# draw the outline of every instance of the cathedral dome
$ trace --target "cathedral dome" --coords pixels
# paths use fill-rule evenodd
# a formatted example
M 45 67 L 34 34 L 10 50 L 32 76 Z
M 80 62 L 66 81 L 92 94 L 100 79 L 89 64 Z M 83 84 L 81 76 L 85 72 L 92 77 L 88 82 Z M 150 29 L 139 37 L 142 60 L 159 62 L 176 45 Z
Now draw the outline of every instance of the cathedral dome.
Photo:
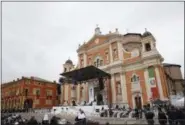
M 69 64 L 73 64 L 73 62 L 69 59 L 64 63 Z
M 147 31 L 145 31 L 142 36 L 144 37 L 151 36 L 152 36 L 151 32 Z

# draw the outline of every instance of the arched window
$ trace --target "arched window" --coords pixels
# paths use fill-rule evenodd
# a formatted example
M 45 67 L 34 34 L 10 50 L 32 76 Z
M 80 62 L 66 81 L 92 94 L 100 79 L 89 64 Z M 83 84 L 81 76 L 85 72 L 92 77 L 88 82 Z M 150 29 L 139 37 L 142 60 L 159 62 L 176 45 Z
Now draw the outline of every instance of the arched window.
M 131 82 L 134 83 L 138 83 L 139 81 L 139 76 L 138 76 L 135 74 L 134 74 L 131 79 Z
M 68 71 L 67 70 L 67 68 L 64 68 L 64 72 Z
M 94 64 L 96 67 L 103 66 L 103 59 L 102 58 L 98 56 L 98 57 L 95 58 L 94 63 Z
M 151 50 L 151 46 L 150 43 L 146 43 L 145 45 L 145 49 L 146 51 L 150 51 Z

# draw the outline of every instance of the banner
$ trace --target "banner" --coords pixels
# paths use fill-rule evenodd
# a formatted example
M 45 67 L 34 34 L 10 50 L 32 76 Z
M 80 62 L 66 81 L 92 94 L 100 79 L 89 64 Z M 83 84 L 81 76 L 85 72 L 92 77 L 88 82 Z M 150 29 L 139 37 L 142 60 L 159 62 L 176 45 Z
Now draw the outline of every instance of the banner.
M 157 87 L 152 87 L 154 88 L 151 88 L 152 95 L 152 99 L 154 99 L 154 100 L 158 98 L 159 98 L 158 90 Z

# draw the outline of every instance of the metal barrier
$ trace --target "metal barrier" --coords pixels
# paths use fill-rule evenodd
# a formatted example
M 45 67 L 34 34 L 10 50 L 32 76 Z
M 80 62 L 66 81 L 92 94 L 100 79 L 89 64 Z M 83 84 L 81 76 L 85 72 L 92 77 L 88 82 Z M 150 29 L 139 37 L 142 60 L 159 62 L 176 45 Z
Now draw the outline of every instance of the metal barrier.
M 156 118 L 153 119 L 153 120 L 146 120 L 146 119 L 136 119 L 136 118 L 114 118 L 114 117 L 98 117 L 97 116 L 96 117 L 95 116 L 94 117 L 92 116 L 92 117 L 87 117 L 88 120 L 92 121 L 92 122 L 96 122 L 97 123 L 98 122 L 100 125 L 105 125 L 105 123 L 107 123 L 108 122 L 110 125 L 116 125 L 117 124 L 117 125 L 132 125 L 135 124 L 136 125 L 137 124 L 137 125 L 148 125 L 148 123 L 151 123 L 152 124 L 153 123 L 153 125 L 161 125 L 159 124 L 159 120 Z M 65 119 L 71 122 L 71 123 L 74 123 L 75 122 L 75 117 L 77 116 L 73 114 L 70 114 L 66 112 L 65 113 L 61 113 L 61 114 L 56 115 L 57 117 L 60 117 L 60 118 Z M 16 114 L 20 114 L 23 118 L 30 119 L 31 118 L 31 116 L 34 116 L 38 118 L 41 120 L 43 119 L 44 115 L 40 115 L 40 113 L 27 113 L 25 114 L 25 113 L 16 113 Z M 169 120 L 167 119 L 167 120 L 160 120 L 160 122 L 166 122 L 167 124 L 166 125 L 168 125 L 169 123 L 180 123 L 178 125 L 185 125 L 185 119 L 179 119 L 179 120 L 175 120 L 174 122 L 173 120 Z M 55 115 L 54 114 L 48 114 L 50 118 Z M 11 113 L 8 113 L 8 114 L 11 114 Z M 12 114 L 15 114 L 15 113 L 12 113 Z M 88 125 L 88 124 L 87 124 Z M 177 125 L 177 124 L 176 125 Z
M 150 120 L 142 119 L 138 119 L 132 120 L 128 119 L 127 121 L 126 119 L 125 125 L 129 125 L 135 123 L 133 124 L 142 125 L 160 125 L 159 120 L 157 119 Z M 174 120 L 166 119 L 168 120 L 164 119 L 160 119 L 160 122 L 164 124 L 162 125 L 185 125 L 185 119 Z

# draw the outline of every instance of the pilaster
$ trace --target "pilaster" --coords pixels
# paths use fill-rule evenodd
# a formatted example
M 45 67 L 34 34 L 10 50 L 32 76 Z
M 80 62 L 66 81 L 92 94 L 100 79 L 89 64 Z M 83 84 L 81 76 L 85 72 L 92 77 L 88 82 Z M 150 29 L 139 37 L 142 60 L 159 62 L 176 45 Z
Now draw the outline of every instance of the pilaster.
M 82 101 L 86 101 L 86 87 L 84 82 L 82 85 L 83 87 L 82 94 L 83 92 L 82 97 Z
M 146 67 L 144 70 L 144 75 L 146 88 L 147 96 L 147 101 L 150 101 L 150 97 L 152 96 L 150 83 L 149 84 L 149 79 L 148 75 L 149 77 L 148 70 Z
M 118 52 L 119 60 L 123 60 L 123 55 L 122 46 L 119 40 L 117 43 L 118 48 Z
M 80 84 L 77 84 L 77 89 L 76 87 L 77 91 L 77 103 L 81 102 L 80 101 Z
M 126 82 L 125 73 L 121 72 L 120 73 L 121 82 L 122 94 L 122 99 L 123 103 L 128 103 L 127 94 Z
M 68 91 L 69 91 L 68 86 L 70 85 L 65 85 L 65 90 L 64 88 L 65 92 L 65 101 L 68 101 L 68 94 L 69 96 Z
M 87 65 L 87 56 L 85 52 L 83 55 L 84 65 L 85 68 Z
M 112 45 L 110 43 L 109 48 L 110 59 L 110 63 L 114 62 L 113 61 L 112 50 Z
M 160 96 L 160 99 L 164 100 L 162 99 L 164 99 L 163 90 L 161 83 L 161 81 L 158 67 L 155 67 L 156 78 L 157 80 L 157 84 Z
M 116 90 L 115 86 L 114 75 L 112 75 L 111 78 L 111 82 L 112 96 L 112 102 L 115 103 L 116 103 L 116 95 L 115 88 Z

